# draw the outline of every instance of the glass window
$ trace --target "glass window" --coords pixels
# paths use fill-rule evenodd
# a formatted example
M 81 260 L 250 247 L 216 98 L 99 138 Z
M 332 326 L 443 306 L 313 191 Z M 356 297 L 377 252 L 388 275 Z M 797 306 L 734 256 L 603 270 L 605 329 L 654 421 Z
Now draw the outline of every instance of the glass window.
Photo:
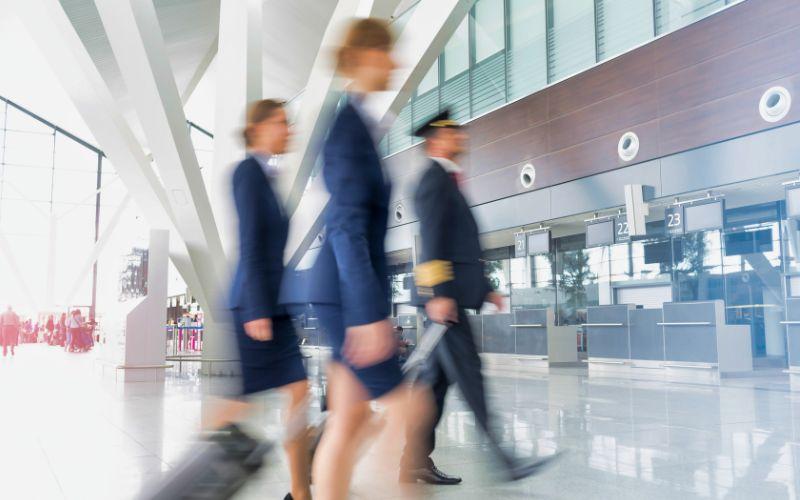
M 444 52 L 444 58 L 445 80 L 449 80 L 454 77 L 468 70 L 469 68 L 469 51 L 468 20 L 466 17 L 456 30 L 452 37 L 445 47 Z
M 709 300 L 724 299 L 724 282 L 722 272 L 722 258 L 721 235 L 719 230 L 714 230 L 687 234 L 682 237 L 682 260 L 676 261 L 673 271 L 673 282 L 676 289 L 675 297 L 677 301 Z
M 654 33 L 653 10 L 653 0 L 598 0 L 596 3 L 598 60 L 604 60 L 643 43 L 652 38 Z
M 439 83 L 439 59 L 437 58 L 434 62 L 429 70 L 425 75 L 419 85 L 417 92 L 418 95 L 421 95 L 437 87 Z
M 85 260 L 94 243 L 95 203 L 98 157 L 97 153 L 31 116 L 9 106 L 2 106 L 8 113 L 0 122 L 5 148 L 0 157 L 2 172 L 0 180 L 0 227 L 7 241 L 10 254 L 20 274 L 24 276 L 25 290 L 13 279 L 0 280 L 0 302 L 14 304 L 24 313 L 36 311 L 35 306 L 43 306 L 54 293 L 56 301 L 62 300 L 75 279 L 75 264 Z M 73 303 L 89 304 L 91 299 L 91 279 L 82 284 L 78 295 L 73 298 Z M 48 254 L 51 234 L 55 236 L 56 251 L 54 263 Z M 4 261 L 0 266 L 0 271 L 10 271 Z M 55 221 L 55 230 L 51 232 L 51 221 Z M 12 272 L 3 272 L 2 276 L 13 276 Z M 53 276 L 48 276 L 52 269 L 56 269 Z
M 657 34 L 661 34 L 673 31 L 709 15 L 715 11 L 725 6 L 725 0 L 656 0 L 655 5 L 655 21 Z
M 510 100 L 522 97 L 546 86 L 547 82 L 547 56 L 545 0 L 511 0 L 509 5 L 510 31 L 510 45 L 508 53 L 508 84 Z
M 550 21 L 548 28 L 548 37 L 550 50 L 548 65 L 551 82 L 562 79 L 578 72 L 596 63 L 595 48 L 595 39 L 594 0 L 578 0 L 562 1 L 548 0 Z
M 481 0 L 476 3 L 474 8 L 475 30 L 475 42 L 476 62 L 478 63 L 495 54 L 505 48 L 505 31 L 504 0 Z
M 411 113 L 412 107 L 410 102 L 399 114 L 387 135 L 389 148 L 391 154 L 406 148 L 412 145 L 411 128 Z
M 581 324 L 586 322 L 586 313 L 588 305 L 599 305 L 599 282 L 602 272 L 603 253 L 607 252 L 607 248 L 574 249 L 557 253 L 556 261 L 558 270 L 557 278 L 558 296 L 557 321 L 559 325 Z
M 46 167 L 51 168 L 53 164 L 54 137 L 52 132 L 47 134 L 37 132 L 17 131 L 9 129 L 6 133 L 6 144 L 4 162 L 11 165 L 30 167 Z

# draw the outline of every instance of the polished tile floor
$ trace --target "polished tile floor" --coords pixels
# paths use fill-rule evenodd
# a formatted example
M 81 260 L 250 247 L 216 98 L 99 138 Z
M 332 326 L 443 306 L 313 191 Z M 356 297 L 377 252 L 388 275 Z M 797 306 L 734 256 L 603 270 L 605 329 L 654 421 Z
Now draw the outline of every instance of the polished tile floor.
M 561 369 L 548 374 L 490 373 L 492 399 L 505 443 L 522 454 L 567 452 L 558 465 L 537 477 L 511 484 L 494 481 L 490 454 L 457 392 L 449 399 L 446 416 L 439 430 L 439 446 L 434 457 L 443 470 L 464 476 L 464 484 L 453 487 L 425 487 L 424 491 L 434 498 L 647 499 L 729 498 L 734 499 L 797 499 L 800 495 L 800 393 L 791 393 L 780 372 L 755 378 L 726 381 L 722 387 L 592 378 L 579 369 Z M 172 373 L 165 383 L 120 384 L 89 354 L 67 354 L 53 347 L 21 345 L 15 358 L 0 358 L 0 499 L 100 499 L 135 498 L 141 486 L 154 481 L 177 462 L 196 434 L 206 393 L 224 391 L 229 379 L 200 379 L 194 372 Z M 281 499 L 287 490 L 287 472 L 281 456 L 274 466 L 263 471 L 239 496 L 246 499 Z M 276 434 L 281 413 L 274 409 L 278 395 L 263 398 L 251 422 L 267 435 Z M 354 498 L 389 498 L 389 488 L 373 488 L 362 473 L 354 486 Z

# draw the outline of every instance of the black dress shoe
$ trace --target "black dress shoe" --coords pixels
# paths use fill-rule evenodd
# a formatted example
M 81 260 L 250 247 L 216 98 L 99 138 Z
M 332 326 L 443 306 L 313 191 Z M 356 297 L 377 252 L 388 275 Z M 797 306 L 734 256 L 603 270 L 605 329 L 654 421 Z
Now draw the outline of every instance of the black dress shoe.
M 429 484 L 440 485 L 454 485 L 462 482 L 462 478 L 448 475 L 439 470 L 435 465 L 432 464 L 426 467 L 413 469 L 405 469 L 401 471 L 399 479 L 401 483 L 414 483 L 421 481 Z
M 515 481 L 523 479 L 540 473 L 556 463 L 562 456 L 562 452 L 556 452 L 555 454 L 543 458 L 527 460 L 518 460 L 509 465 L 508 472 L 510 480 Z
M 292 495 L 290 494 L 292 493 L 287 493 L 287 494 L 284 498 L 284 500 L 294 500 Z

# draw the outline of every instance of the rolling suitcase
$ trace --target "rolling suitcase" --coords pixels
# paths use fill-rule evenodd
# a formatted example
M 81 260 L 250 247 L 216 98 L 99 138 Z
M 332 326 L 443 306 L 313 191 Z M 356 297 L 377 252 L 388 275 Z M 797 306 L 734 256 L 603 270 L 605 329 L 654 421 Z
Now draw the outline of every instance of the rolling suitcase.
M 180 465 L 172 471 L 156 486 L 140 495 L 140 500 L 225 500 L 231 498 L 263 465 L 265 456 L 274 448 L 275 444 L 268 441 L 259 441 L 249 436 L 235 425 L 230 425 L 207 440 L 200 442 L 189 450 Z

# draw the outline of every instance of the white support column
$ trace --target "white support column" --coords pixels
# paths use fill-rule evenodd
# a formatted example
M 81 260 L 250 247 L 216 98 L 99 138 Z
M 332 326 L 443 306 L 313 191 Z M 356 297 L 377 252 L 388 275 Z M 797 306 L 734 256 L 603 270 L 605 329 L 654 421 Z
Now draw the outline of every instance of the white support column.
M 249 103 L 262 98 L 263 75 L 262 70 L 263 48 L 262 44 L 263 2 L 258 0 L 221 1 L 218 43 L 218 51 L 215 61 L 216 83 L 216 95 L 213 166 L 209 182 L 213 207 L 225 250 L 230 262 L 236 257 L 236 217 L 231 194 L 231 177 L 234 166 L 245 156 L 244 145 L 241 133 L 245 119 L 246 109 Z
M 56 214 L 50 214 L 48 224 L 48 252 L 47 271 L 45 297 L 45 309 L 53 312 L 55 304 L 54 295 L 55 281 L 55 277 L 57 270 L 56 262 L 57 246 L 57 233 L 58 224 Z
M 321 144 L 341 93 L 332 62 L 333 48 L 339 41 L 344 23 L 354 17 L 390 17 L 400 0 L 339 0 L 325 31 L 304 92 L 298 116 L 293 143 L 285 161 L 284 170 L 280 178 L 280 190 L 286 202 L 287 212 L 292 213 L 299 202 L 317 158 Z
M 153 171 L 147 158 L 119 109 L 103 79 L 58 0 L 27 0 L 23 2 L 16 2 L 14 10 L 28 30 L 94 136 L 114 166 L 121 179 L 152 227 L 169 229 L 171 236 L 171 258 L 184 279 L 204 308 L 209 307 L 206 292 L 201 286 L 185 242 L 177 237 L 174 227 L 174 215 L 168 202 L 165 190 Z
M 365 104 L 376 119 L 381 122 L 388 121 L 400 111 L 445 45 L 469 11 L 476 0 L 421 0 L 412 14 L 403 32 L 398 39 L 394 53 L 399 68 L 392 77 L 391 90 L 374 96 Z M 298 263 L 313 240 L 322 228 L 322 213 L 328 201 L 328 194 L 325 189 L 322 176 L 317 176 L 305 192 L 292 216 L 286 254 L 287 265 L 293 266 Z
M 227 279 L 224 254 L 208 196 L 186 122 L 181 99 L 174 77 L 154 5 L 148 1 L 97 0 L 96 4 L 116 59 L 164 185 L 168 194 L 168 200 L 175 215 L 176 228 L 188 247 L 199 278 L 206 293 L 219 293 L 222 282 Z

